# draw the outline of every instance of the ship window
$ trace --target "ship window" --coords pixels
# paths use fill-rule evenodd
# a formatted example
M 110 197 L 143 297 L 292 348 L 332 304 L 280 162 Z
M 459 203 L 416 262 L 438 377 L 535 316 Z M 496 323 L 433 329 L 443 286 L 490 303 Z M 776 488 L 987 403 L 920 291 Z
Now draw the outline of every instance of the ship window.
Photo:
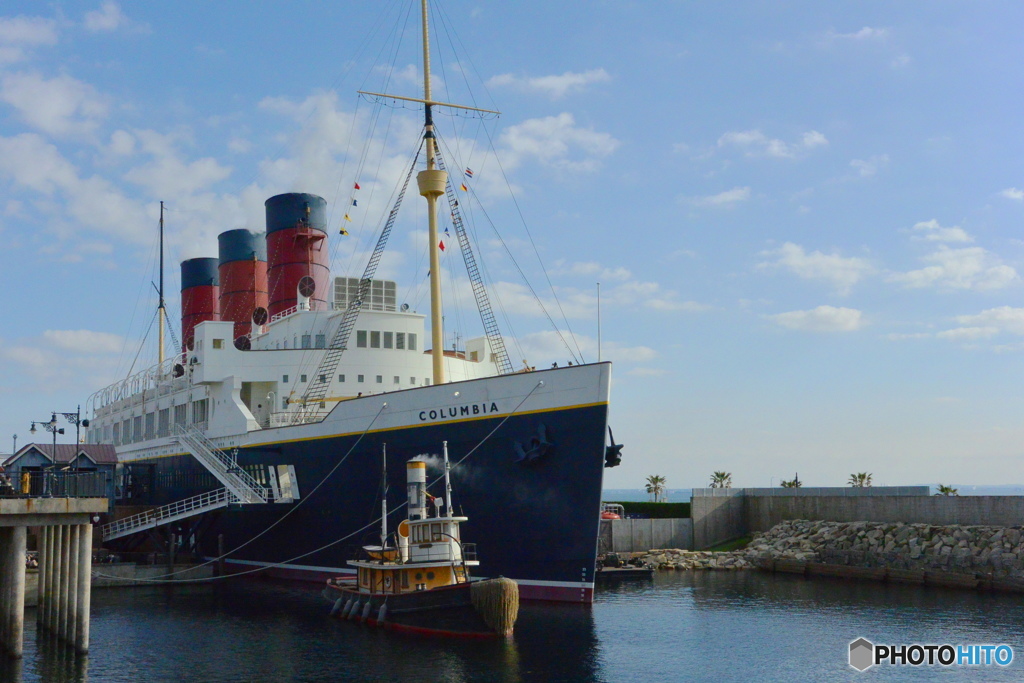
M 436 542 L 442 540 L 441 531 L 441 525 L 436 523 L 431 525 L 431 540 Z
M 383 347 L 388 349 L 393 348 L 393 339 L 394 333 L 389 331 L 383 332 Z
M 223 347 L 223 339 L 216 339 L 216 338 L 212 340 L 212 348 L 215 349 L 222 349 Z
M 367 330 L 357 330 L 357 347 L 362 348 L 367 347 Z
M 370 348 L 380 348 L 381 344 L 381 333 L 378 331 L 370 331 Z
M 288 403 L 289 399 L 287 396 L 283 396 L 285 397 L 282 397 L 282 404 L 281 409 L 283 410 L 287 410 L 288 408 Z
M 394 376 L 393 381 L 394 384 L 398 384 L 400 383 L 400 379 L 399 376 Z
M 403 590 L 409 588 L 408 573 L 406 570 L 401 572 L 402 581 L 401 581 Z
M 286 339 L 284 342 L 284 348 L 285 350 L 289 349 L 289 343 Z
M 360 383 L 364 382 L 364 375 L 360 374 L 359 376 L 358 374 L 357 381 Z
M 307 349 L 311 347 L 312 342 L 311 335 L 307 334 L 303 334 L 301 337 L 301 344 L 303 349 Z
M 431 379 L 429 378 L 425 378 L 424 381 L 424 386 L 430 386 L 431 382 Z
M 315 348 L 325 348 L 326 345 L 325 336 L 324 334 L 317 334 L 315 338 Z
M 327 374 L 323 374 L 319 376 L 319 379 L 320 383 L 326 383 L 327 381 Z
M 416 378 L 414 377 L 410 377 L 410 385 L 411 385 L 415 386 L 416 382 Z
M 344 374 L 340 374 L 338 377 L 338 381 L 341 383 L 344 383 L 345 381 L 345 376 Z
M 300 374 L 300 382 L 305 383 L 307 380 L 307 376 L 306 374 L 302 374 L 301 376 Z
M 470 360 L 476 363 L 479 359 L 478 355 L 478 351 L 475 351 L 475 350 L 470 352 Z
M 395 335 L 395 348 L 399 350 L 405 350 L 405 339 L 406 335 L 402 332 L 396 332 Z
M 415 351 L 417 347 L 416 343 L 416 339 L 417 335 L 414 333 L 409 333 L 408 338 L 408 349 L 414 351 Z
M 289 375 L 285 374 L 282 378 L 282 382 L 286 384 L 289 382 Z
M 381 383 L 383 382 L 383 378 L 381 375 L 377 375 L 376 378 L 376 383 L 380 384 Z

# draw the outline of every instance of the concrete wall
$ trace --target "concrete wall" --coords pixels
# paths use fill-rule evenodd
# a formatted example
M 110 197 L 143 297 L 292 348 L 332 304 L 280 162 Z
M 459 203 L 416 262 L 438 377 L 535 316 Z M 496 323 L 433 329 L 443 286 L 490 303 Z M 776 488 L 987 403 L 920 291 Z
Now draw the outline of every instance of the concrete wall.
M 621 519 L 619 520 L 602 520 L 599 535 L 599 553 L 618 552 L 643 552 L 653 549 L 675 548 L 682 549 L 693 549 L 693 525 L 691 519 Z
M 745 524 L 749 531 L 765 531 L 783 520 L 798 519 L 850 522 L 856 521 L 922 523 L 937 525 L 952 525 L 1016 526 L 1024 524 L 1024 496 L 950 496 L 813 497 L 745 496 Z
M 858 493 L 848 494 L 846 489 L 824 489 L 825 495 L 815 495 L 799 489 L 787 496 L 785 489 L 716 489 L 713 495 L 694 495 L 692 500 L 693 548 L 698 550 L 757 531 L 766 531 L 782 521 L 797 519 L 849 522 L 857 521 L 919 523 L 938 525 L 1024 526 L 1024 496 L 976 496 L 952 497 L 908 494 L 898 489 L 895 495 L 878 486 L 871 494 Z M 928 487 L 905 487 L 909 490 Z
M 694 495 L 691 504 L 691 516 L 693 524 L 693 549 L 700 550 L 731 539 L 746 535 L 748 531 L 745 502 L 747 497 L 738 489 L 714 489 L 721 492 L 710 496 Z

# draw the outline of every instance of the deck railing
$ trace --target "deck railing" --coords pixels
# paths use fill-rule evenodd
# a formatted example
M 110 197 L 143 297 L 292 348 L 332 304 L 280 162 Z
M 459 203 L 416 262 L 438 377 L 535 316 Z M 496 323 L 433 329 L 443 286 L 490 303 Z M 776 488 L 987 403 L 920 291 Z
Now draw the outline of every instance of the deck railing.
M 27 471 L 23 470 L 0 474 L 0 498 L 35 498 L 44 497 L 67 498 L 107 498 L 111 492 L 112 473 L 106 472 L 80 472 L 56 470 L 43 470 Z

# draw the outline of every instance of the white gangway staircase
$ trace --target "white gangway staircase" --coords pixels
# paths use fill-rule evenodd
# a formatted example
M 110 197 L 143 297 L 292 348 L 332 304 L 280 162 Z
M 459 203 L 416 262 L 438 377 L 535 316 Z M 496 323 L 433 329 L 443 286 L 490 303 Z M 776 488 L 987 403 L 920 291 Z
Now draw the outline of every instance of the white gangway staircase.
M 222 483 L 225 487 L 172 503 L 107 524 L 102 527 L 102 538 L 106 541 L 126 536 L 234 504 L 260 504 L 272 502 L 271 492 L 268 488 L 261 485 L 249 474 L 237 465 L 236 460 L 219 449 L 197 429 L 176 425 L 173 439 L 184 447 Z

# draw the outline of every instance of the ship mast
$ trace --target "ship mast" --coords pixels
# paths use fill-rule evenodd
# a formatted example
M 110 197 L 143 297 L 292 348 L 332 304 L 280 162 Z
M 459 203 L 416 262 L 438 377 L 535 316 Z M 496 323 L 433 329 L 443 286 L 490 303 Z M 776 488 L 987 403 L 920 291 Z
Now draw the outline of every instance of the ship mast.
M 439 240 L 437 221 L 438 198 L 445 194 L 447 182 L 447 172 L 436 167 L 436 142 L 432 114 L 432 106 L 442 106 L 497 115 L 501 112 L 433 100 L 431 92 L 429 27 L 428 18 L 428 0 L 421 0 L 422 45 L 424 78 L 423 99 L 360 90 L 360 94 L 422 103 L 424 107 L 424 139 L 426 146 L 427 168 L 417 175 L 417 183 L 420 194 L 426 199 L 428 212 L 428 242 L 430 270 L 432 358 L 432 384 L 440 384 L 445 382 Z
M 428 217 L 428 240 L 430 271 L 432 358 L 433 384 L 441 384 L 445 382 L 443 358 L 443 330 L 439 246 L 437 223 L 437 200 L 444 193 L 447 180 L 446 172 L 435 167 L 435 140 L 432 116 L 430 68 L 430 51 L 427 0 L 421 0 L 425 115 L 425 134 L 427 169 L 417 174 L 417 182 L 420 193 L 427 201 Z

